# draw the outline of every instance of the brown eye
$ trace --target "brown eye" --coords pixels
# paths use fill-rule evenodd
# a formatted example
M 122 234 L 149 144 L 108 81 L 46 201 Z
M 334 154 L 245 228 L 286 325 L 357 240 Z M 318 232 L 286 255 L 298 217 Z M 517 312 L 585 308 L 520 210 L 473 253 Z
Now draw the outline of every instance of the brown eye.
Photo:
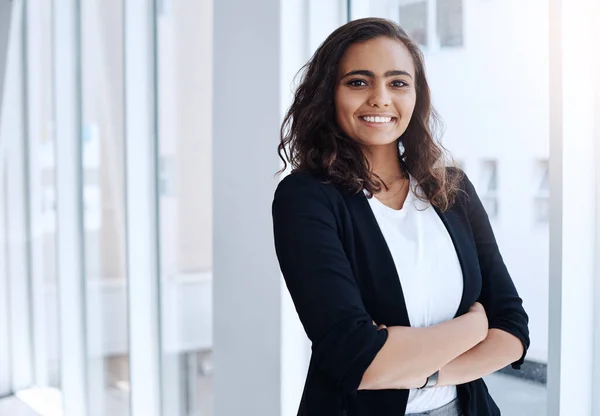
M 366 86 L 366 82 L 363 80 L 358 79 L 356 80 L 352 80 L 347 83 L 348 86 L 358 87 L 362 86 Z
M 396 80 L 391 83 L 392 86 L 395 87 L 400 88 L 407 87 L 408 85 L 407 83 L 401 80 Z

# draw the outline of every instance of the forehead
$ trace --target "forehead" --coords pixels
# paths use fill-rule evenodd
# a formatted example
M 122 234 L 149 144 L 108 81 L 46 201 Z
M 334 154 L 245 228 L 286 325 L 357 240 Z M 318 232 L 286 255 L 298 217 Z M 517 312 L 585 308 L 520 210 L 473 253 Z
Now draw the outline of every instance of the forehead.
M 414 77 L 415 72 L 413 59 L 408 49 L 401 41 L 385 37 L 378 37 L 367 41 L 355 43 L 349 46 L 342 57 L 339 63 L 339 71 L 341 75 L 353 70 L 372 70 L 376 75 L 380 75 L 389 70 L 403 70 L 408 72 Z

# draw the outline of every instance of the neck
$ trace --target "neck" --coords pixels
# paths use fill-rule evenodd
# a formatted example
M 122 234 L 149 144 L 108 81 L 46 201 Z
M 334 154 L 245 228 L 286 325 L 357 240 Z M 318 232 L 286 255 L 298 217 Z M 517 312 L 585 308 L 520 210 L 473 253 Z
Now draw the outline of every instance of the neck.
M 404 171 L 400 163 L 396 141 L 388 145 L 382 146 L 371 146 L 366 149 L 365 154 L 369 162 L 372 172 L 377 175 L 389 186 L 392 183 L 400 179 L 404 178 Z

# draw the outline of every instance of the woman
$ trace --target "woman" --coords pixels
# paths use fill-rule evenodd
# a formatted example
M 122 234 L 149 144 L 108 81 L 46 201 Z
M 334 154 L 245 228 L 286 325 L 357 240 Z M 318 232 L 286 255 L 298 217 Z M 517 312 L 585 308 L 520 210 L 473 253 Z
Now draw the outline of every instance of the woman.
M 529 345 L 527 314 L 501 257 L 488 218 L 471 182 L 461 170 L 445 167 L 443 148 L 435 141 L 432 126 L 435 119 L 421 51 L 395 23 L 373 18 L 352 21 L 333 32 L 312 56 L 283 125 L 279 155 L 294 168 L 279 184 L 273 202 L 274 237 L 276 250 L 282 273 L 306 332 L 312 343 L 312 355 L 298 415 L 372 415 L 488 416 L 501 414 L 480 378 L 509 364 L 519 369 Z

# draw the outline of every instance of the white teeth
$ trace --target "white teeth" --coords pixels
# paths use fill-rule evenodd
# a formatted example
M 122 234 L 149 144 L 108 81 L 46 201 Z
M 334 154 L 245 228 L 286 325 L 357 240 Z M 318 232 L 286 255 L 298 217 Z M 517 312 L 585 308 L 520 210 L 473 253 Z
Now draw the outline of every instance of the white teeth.
M 393 117 L 388 117 L 370 116 L 362 116 L 364 117 L 360 117 L 364 120 L 371 123 L 387 123 L 391 122 L 392 118 Z

